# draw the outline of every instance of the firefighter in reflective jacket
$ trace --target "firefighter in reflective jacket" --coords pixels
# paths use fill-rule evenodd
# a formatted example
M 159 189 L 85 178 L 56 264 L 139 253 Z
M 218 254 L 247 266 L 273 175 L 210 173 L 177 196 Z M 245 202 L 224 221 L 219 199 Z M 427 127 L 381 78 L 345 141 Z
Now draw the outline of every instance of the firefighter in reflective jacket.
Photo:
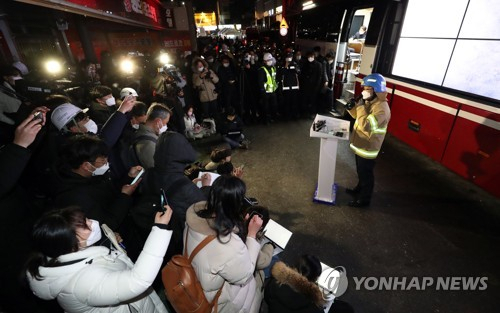
M 269 53 L 264 53 L 263 60 L 263 66 L 259 68 L 258 75 L 258 83 L 260 92 L 261 106 L 261 113 L 263 122 L 267 124 L 272 121 L 272 118 L 275 118 L 277 114 L 277 100 L 276 91 L 278 87 L 276 79 L 276 68 L 274 67 L 275 61 L 274 57 Z
M 362 95 L 352 108 L 348 107 L 348 112 L 355 120 L 353 131 L 350 142 L 350 147 L 355 154 L 358 179 L 358 184 L 353 188 L 345 191 L 354 196 L 354 200 L 349 202 L 348 206 L 357 207 L 364 207 L 370 204 L 374 186 L 374 171 L 375 161 L 378 155 L 385 137 L 389 121 L 391 115 L 387 100 L 386 82 L 383 76 L 377 73 L 366 76 L 363 80 L 362 86 L 363 88 Z

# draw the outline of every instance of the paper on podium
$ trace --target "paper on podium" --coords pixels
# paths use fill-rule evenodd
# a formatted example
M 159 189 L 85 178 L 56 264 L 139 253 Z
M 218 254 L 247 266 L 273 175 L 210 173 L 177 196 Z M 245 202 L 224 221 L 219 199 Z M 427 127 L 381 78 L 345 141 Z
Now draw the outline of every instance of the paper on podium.
M 211 180 L 210 185 L 211 186 L 216 179 L 220 176 L 219 174 L 211 172 L 201 172 L 200 170 L 198 177 L 199 178 L 201 178 L 203 174 L 209 174 L 211 176 Z M 199 180 L 196 184 L 198 188 L 201 188 L 202 186 L 202 182 L 200 181 Z
M 274 250 L 273 256 L 277 254 L 284 250 L 288 242 L 292 235 L 292 232 L 287 229 L 273 220 L 270 219 L 264 230 L 265 237 L 272 242 L 277 246 Z
M 323 138 L 330 139 L 349 140 L 349 132 L 350 122 L 345 120 L 335 118 L 321 115 L 317 114 L 310 129 L 310 137 Z M 314 124 L 319 121 L 325 121 L 325 125 L 319 130 L 314 130 Z

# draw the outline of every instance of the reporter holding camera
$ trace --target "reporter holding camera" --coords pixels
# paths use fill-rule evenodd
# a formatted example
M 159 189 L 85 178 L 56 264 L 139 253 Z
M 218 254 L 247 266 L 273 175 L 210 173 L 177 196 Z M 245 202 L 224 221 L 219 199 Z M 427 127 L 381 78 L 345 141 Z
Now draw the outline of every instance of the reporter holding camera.
M 391 115 L 389 106 L 387 100 L 386 81 L 382 75 L 374 73 L 365 77 L 362 84 L 363 90 L 362 94 L 355 99 L 351 99 L 345 106 L 351 116 L 356 119 L 350 141 L 350 147 L 355 154 L 356 160 L 356 166 L 358 177 L 358 184 L 353 188 L 346 189 L 347 193 L 352 195 L 356 198 L 347 204 L 352 207 L 364 207 L 369 206 L 374 187 L 374 171 L 375 161 L 381 148 L 386 132 Z
M 193 61 L 193 85 L 199 92 L 199 97 L 201 104 L 203 112 L 203 118 L 215 118 L 217 114 L 217 101 L 218 95 L 216 91 L 216 85 L 219 81 L 218 76 L 211 70 L 210 70 L 207 62 L 201 58 L 195 58 Z

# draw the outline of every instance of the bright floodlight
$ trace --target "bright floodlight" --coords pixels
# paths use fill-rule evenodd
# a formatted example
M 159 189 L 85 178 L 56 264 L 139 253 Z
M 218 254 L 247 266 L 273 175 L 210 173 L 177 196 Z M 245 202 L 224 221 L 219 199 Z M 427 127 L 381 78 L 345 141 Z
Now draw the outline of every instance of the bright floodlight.
M 46 62 L 45 67 L 48 73 L 53 74 L 57 74 L 61 72 L 62 68 L 62 66 L 60 62 L 55 60 L 50 60 Z
M 123 60 L 120 65 L 121 70 L 126 73 L 133 73 L 134 63 L 130 60 Z
M 168 55 L 169 54 L 163 53 L 162 53 L 159 58 L 161 63 L 163 64 L 167 64 L 169 63 L 170 59 Z

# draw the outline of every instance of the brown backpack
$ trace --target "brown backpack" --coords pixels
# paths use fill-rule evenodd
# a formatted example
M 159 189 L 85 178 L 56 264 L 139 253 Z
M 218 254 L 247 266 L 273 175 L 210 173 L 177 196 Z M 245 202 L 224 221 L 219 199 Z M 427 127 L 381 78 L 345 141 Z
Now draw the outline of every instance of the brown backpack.
M 211 304 L 207 301 L 204 292 L 193 268 L 191 262 L 198 252 L 217 237 L 212 235 L 208 236 L 196 246 L 188 258 L 187 247 L 188 229 L 186 232 L 185 246 L 183 255 L 175 255 L 162 270 L 162 279 L 165 290 L 166 297 L 174 309 L 178 313 L 211 313 L 214 306 L 217 313 L 217 301 L 221 293 L 223 286 L 219 289 Z

